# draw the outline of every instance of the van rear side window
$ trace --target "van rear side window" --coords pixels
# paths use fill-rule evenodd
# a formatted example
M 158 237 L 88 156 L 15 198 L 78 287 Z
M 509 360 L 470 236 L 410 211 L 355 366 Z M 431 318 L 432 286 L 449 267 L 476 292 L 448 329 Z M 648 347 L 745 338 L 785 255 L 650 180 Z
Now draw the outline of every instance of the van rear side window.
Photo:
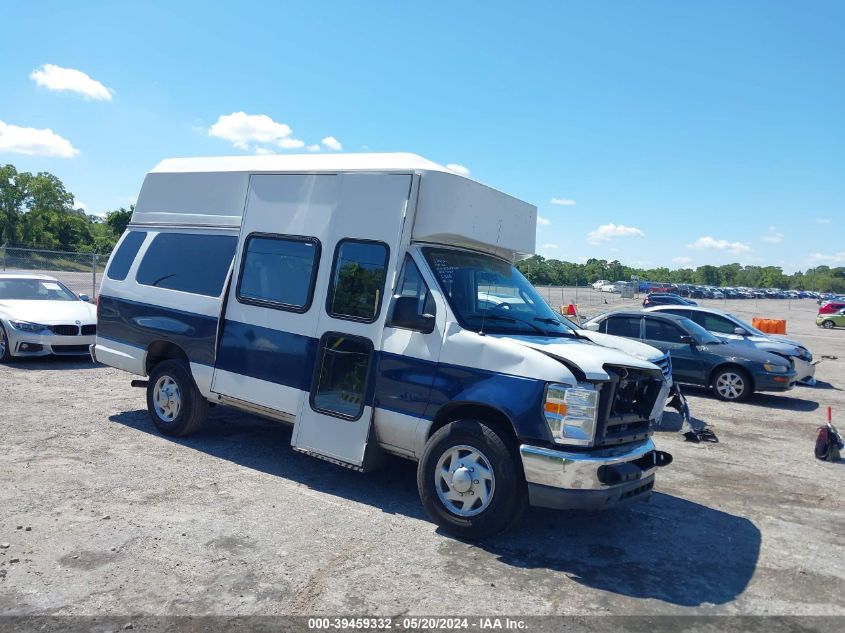
M 110 279 L 118 281 L 125 280 L 133 262 L 147 234 L 143 231 L 130 231 L 123 240 L 120 246 L 112 259 L 107 271 L 106 276 Z
M 306 312 L 311 304 L 320 252 L 320 243 L 317 239 L 297 236 L 278 236 L 263 234 L 253 234 L 248 237 L 246 242 L 237 293 L 238 300 L 243 303 L 299 312 Z
M 155 237 L 146 252 L 136 275 L 136 279 L 139 284 L 208 296 L 219 296 L 222 292 L 225 279 L 233 258 L 238 238 L 228 235 L 173 233 L 161 233 Z
M 381 242 L 347 239 L 339 241 L 336 249 L 327 301 L 327 311 L 332 317 L 371 323 L 378 317 L 383 297 L 389 253 L 389 247 Z

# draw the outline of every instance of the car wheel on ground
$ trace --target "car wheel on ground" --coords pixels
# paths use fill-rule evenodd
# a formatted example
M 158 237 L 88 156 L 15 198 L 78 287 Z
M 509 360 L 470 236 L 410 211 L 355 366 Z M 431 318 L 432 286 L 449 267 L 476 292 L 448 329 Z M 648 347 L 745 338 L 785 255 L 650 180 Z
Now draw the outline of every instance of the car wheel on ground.
M 420 497 L 428 513 L 441 528 L 460 537 L 470 539 L 482 538 L 504 531 L 517 521 L 525 507 L 527 495 L 523 475 L 514 455 L 503 438 L 493 429 L 479 421 L 463 420 L 448 424 L 434 433 L 428 442 L 418 465 L 417 480 Z
M 746 371 L 738 367 L 728 366 L 730 367 L 719 368 L 714 372 L 711 384 L 715 395 L 720 399 L 728 401 L 742 401 L 749 397 L 752 391 L 752 387 L 750 377 Z
M 832 329 L 835 327 L 835 323 L 831 320 L 826 320 L 822 322 L 822 326 L 826 329 Z
M 5 328 L 1 323 L 0 325 L 0 363 L 7 363 L 11 361 L 12 357 L 9 343 Z
M 199 391 L 185 363 L 178 360 L 168 360 L 157 364 L 150 374 L 147 389 L 147 405 L 149 414 L 154 424 L 161 433 L 171 436 L 187 436 L 199 429 L 207 415 L 208 403 Z

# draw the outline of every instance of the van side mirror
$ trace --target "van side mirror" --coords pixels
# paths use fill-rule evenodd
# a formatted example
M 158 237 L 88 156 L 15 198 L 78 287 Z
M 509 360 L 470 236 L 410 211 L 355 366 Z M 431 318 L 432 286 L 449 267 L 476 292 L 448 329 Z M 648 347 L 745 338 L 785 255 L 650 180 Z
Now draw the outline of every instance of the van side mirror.
M 734 330 L 734 334 L 742 336 L 746 335 L 746 333 L 744 329 L 740 327 L 735 327 Z
M 90 302 L 90 298 L 87 294 L 83 293 L 82 293 L 78 295 L 80 300 L 86 302 Z
M 386 326 L 415 330 L 425 333 L 432 333 L 435 323 L 435 316 L 430 314 L 420 314 L 418 309 L 419 301 L 416 296 L 395 296 L 390 317 L 387 321 Z

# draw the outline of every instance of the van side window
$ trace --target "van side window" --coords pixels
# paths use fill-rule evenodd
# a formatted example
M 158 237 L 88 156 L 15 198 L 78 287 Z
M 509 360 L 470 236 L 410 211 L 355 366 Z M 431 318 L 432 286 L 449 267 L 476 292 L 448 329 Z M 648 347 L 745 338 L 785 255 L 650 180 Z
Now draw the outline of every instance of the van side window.
M 137 272 L 136 279 L 139 284 L 208 296 L 219 296 L 222 292 L 224 283 L 235 252 L 238 237 L 229 235 L 176 233 L 160 233 L 153 240 L 147 250 Z
M 237 298 L 242 303 L 298 312 L 306 312 L 311 305 L 320 253 L 320 242 L 313 238 L 294 236 L 274 236 L 262 234 L 251 234 L 246 241 L 237 292 Z
M 348 239 L 339 241 L 336 249 L 326 307 L 328 314 L 336 318 L 370 322 L 375 321 L 379 314 L 384 292 L 384 287 L 389 255 L 389 247 L 382 242 Z
M 122 281 L 126 279 L 129 270 L 147 234 L 145 231 L 130 231 L 123 240 L 120 246 L 112 259 L 106 272 L 106 276 L 110 279 L 118 281 Z
M 352 420 L 357 419 L 361 416 L 365 403 L 367 381 L 373 348 L 371 341 L 365 338 L 334 332 L 327 332 L 320 340 L 316 370 L 311 398 L 311 406 L 314 410 Z

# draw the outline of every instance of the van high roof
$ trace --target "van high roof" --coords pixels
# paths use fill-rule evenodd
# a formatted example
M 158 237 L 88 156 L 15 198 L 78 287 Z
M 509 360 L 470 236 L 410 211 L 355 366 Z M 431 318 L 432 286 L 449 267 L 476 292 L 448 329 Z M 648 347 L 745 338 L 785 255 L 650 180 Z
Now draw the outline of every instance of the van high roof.
M 362 173 L 381 174 L 409 174 L 417 178 L 419 190 L 409 201 L 406 218 L 413 226 L 411 241 L 428 242 L 480 250 L 512 260 L 528 256 L 535 252 L 537 210 L 535 206 L 473 180 L 436 163 L 411 153 L 362 153 L 358 154 L 322 154 L 181 158 L 163 160 L 146 175 L 132 218 L 132 226 L 186 226 L 240 229 L 249 190 L 250 178 L 254 175 L 337 175 Z

